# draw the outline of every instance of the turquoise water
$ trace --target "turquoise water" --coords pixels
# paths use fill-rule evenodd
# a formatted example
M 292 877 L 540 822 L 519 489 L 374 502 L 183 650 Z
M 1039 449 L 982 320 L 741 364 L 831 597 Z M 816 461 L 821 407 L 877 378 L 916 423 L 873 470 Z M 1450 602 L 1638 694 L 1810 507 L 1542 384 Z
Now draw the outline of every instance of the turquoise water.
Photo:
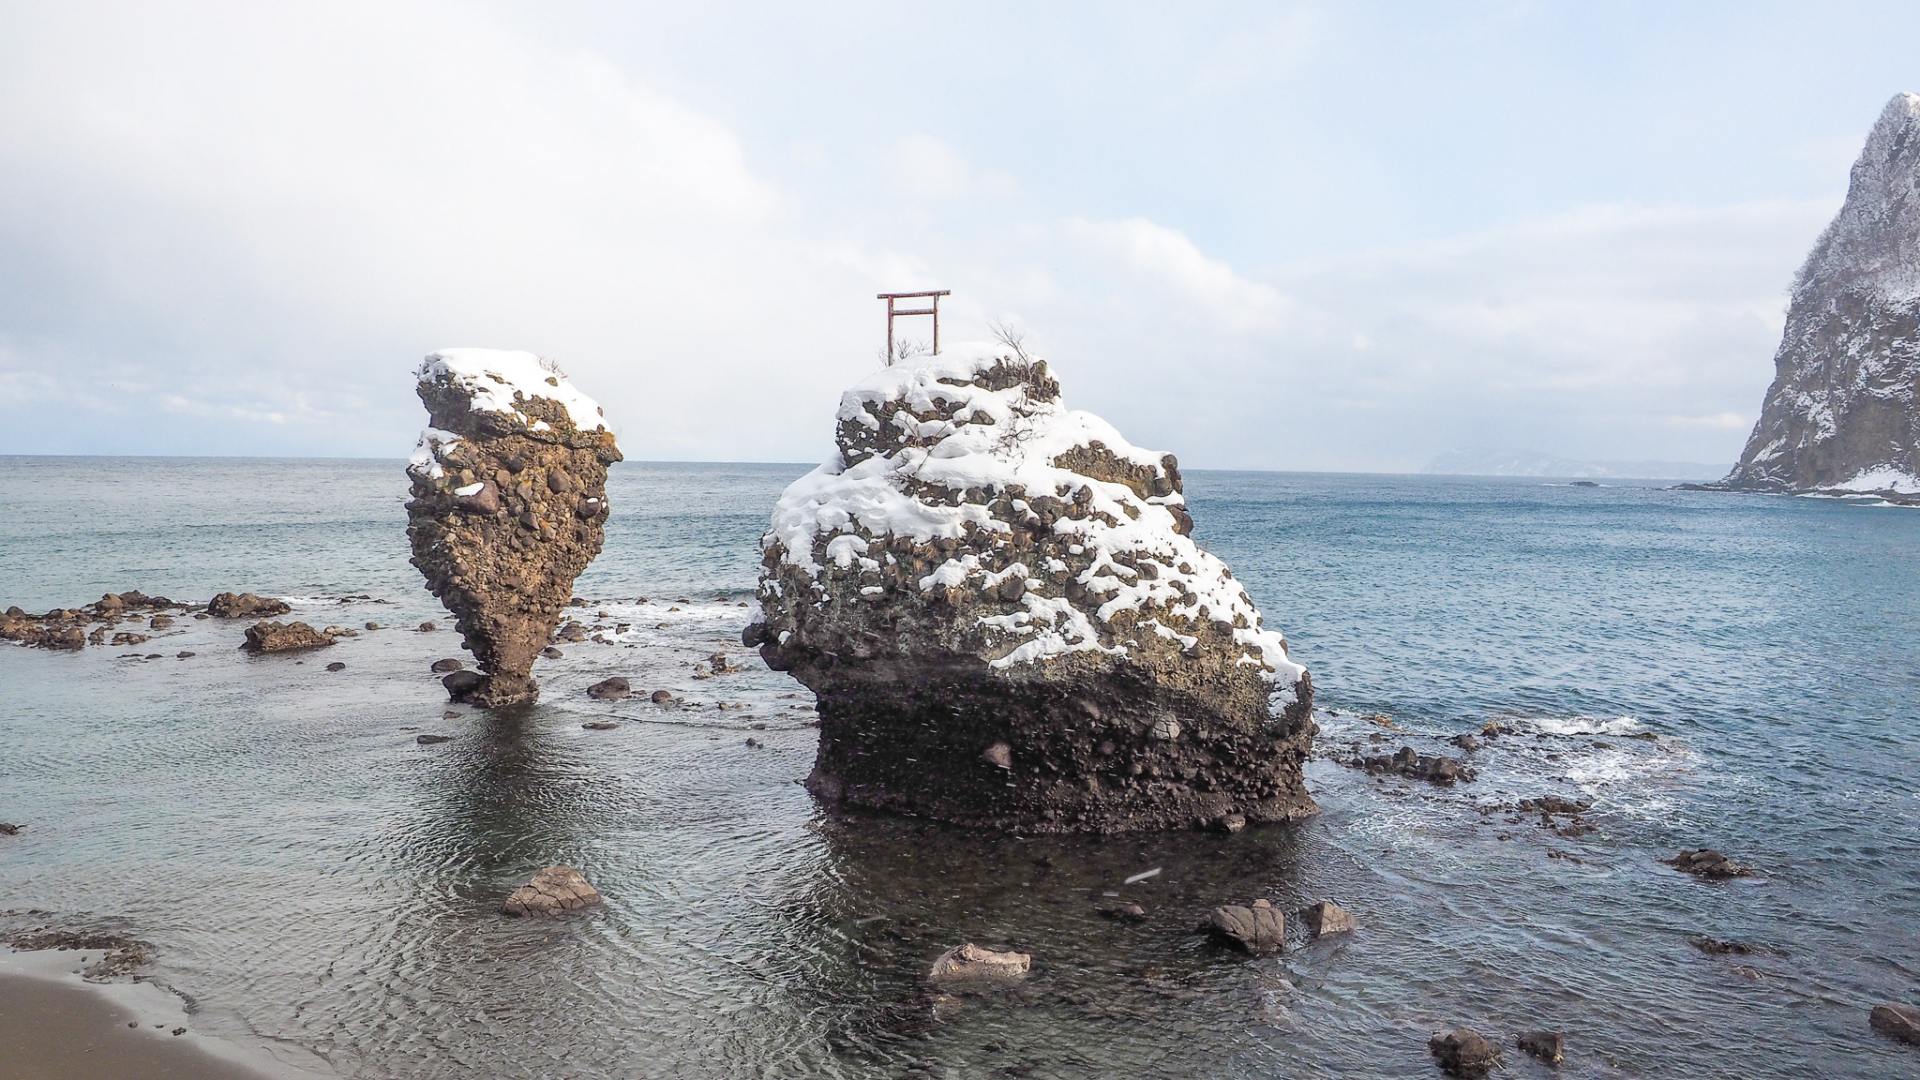
M 29 826 L 0 847 L 0 921 L 41 921 L 29 908 L 124 929 L 158 946 L 154 975 L 195 1002 L 196 1026 L 353 1076 L 1429 1076 L 1428 1032 L 1467 1023 L 1506 1043 L 1522 1027 L 1566 1031 L 1565 1076 L 1914 1076 L 1914 1054 L 1867 1029 L 1870 1004 L 1920 996 L 1920 513 L 1829 501 L 1457 478 L 1191 472 L 1196 536 L 1226 559 L 1316 678 L 1323 750 L 1421 748 L 1497 718 L 1521 730 L 1471 755 L 1481 779 L 1453 790 L 1372 778 L 1321 758 L 1308 771 L 1324 813 L 1306 825 L 1243 834 L 1070 840 L 978 836 L 910 822 L 824 819 L 801 788 L 814 741 L 804 690 L 737 648 L 761 528 L 775 495 L 802 467 L 625 463 L 614 470 L 607 549 L 576 590 L 627 632 L 542 665 L 543 705 L 511 724 L 447 707 L 427 664 L 459 650 L 450 632 L 369 631 L 307 661 L 238 654 L 239 626 L 189 621 L 142 647 L 67 655 L 0 647 L 0 818 Z M 399 462 L 0 458 L 0 602 L 40 610 L 131 588 L 192 600 L 233 588 L 286 596 L 315 625 L 446 621 L 407 562 Z M 1191 930 L 1212 904 L 1260 895 L 1289 908 L 1332 897 L 1359 918 L 1356 934 L 1255 962 L 1211 952 Z M 1032 951 L 1035 974 L 1017 992 L 931 1003 L 917 979 L 940 950 L 967 939 Z M 540 865 L 578 864 L 608 897 L 603 912 L 552 924 L 502 920 L 496 902 Z M 1488 807 L 1549 792 L 1594 798 L 1593 835 L 1566 838 Z M 1693 881 L 1655 860 L 1700 844 L 1719 847 L 1764 873 L 1725 885 Z M 676 692 L 686 706 L 589 702 L 582 688 L 611 673 Z M 1706 956 L 1687 943 L 1700 933 L 1769 946 L 1749 956 Z M 1094 912 L 1115 893 L 1149 908 L 1145 925 L 1110 924 Z M 698 680 L 693 665 L 718 648 L 751 663 L 740 675 Z M 1509 1050 L 1509 1075 L 1548 1075 Z

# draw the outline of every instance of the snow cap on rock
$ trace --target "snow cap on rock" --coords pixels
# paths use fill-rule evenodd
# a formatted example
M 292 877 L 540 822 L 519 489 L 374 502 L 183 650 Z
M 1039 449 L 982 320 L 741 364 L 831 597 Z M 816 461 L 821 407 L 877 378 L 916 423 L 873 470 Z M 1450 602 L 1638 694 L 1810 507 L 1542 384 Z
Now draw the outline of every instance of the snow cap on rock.
M 1145 634 L 1192 647 L 1191 623 L 1212 623 L 1239 647 L 1241 662 L 1261 668 L 1278 685 L 1292 686 L 1306 670 L 1289 659 L 1283 635 L 1263 627 L 1261 615 L 1225 565 L 1193 541 L 1173 455 L 1136 448 L 1098 415 L 1065 408 L 1046 362 L 1002 343 L 968 343 L 935 355 L 907 359 L 869 375 L 843 394 L 837 416 L 837 453 L 789 487 L 778 504 L 762 546 L 810 578 L 817 603 L 829 599 L 823 572 L 876 575 L 893 556 L 872 549 L 902 537 L 916 542 L 954 541 L 954 553 L 911 583 L 921 594 L 953 589 L 1010 597 L 1008 610 L 982 616 L 976 630 L 994 640 L 991 664 L 997 668 L 1043 662 L 1080 651 L 1123 656 Z M 1016 523 L 1047 523 L 1064 559 L 1036 547 L 1022 552 L 1006 545 Z M 780 608 L 780 597 L 763 588 L 761 609 Z

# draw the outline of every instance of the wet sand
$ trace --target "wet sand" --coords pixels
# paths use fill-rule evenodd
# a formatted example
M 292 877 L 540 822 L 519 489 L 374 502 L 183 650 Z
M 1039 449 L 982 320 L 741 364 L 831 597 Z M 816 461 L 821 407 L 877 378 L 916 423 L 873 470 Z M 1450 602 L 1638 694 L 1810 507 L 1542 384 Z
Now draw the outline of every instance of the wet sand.
M 78 1076 L 108 1080 L 255 1080 L 283 1073 L 255 1069 L 238 1061 L 239 1049 L 191 1034 L 171 1035 L 175 1027 L 189 1026 L 186 1015 L 175 1006 L 168 1015 L 166 993 L 147 984 L 89 984 L 66 974 L 74 965 L 75 953 L 9 953 L 0 957 L 0 1080 L 69 1080 Z

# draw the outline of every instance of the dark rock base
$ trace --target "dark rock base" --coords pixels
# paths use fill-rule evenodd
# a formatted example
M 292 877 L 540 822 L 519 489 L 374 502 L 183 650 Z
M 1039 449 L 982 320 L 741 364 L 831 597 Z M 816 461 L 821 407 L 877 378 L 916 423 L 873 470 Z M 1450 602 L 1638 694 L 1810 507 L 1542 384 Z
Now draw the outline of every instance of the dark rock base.
M 515 676 L 501 673 L 493 674 L 462 670 L 450 673 L 441 680 L 451 701 L 483 708 L 496 709 L 531 704 L 538 700 L 539 683 L 530 676 Z
M 1247 730 L 1211 716 L 1205 708 L 1155 708 L 1155 690 L 1106 677 L 1092 686 L 959 683 L 923 679 L 819 692 L 820 745 L 807 788 L 828 805 L 927 817 L 955 824 L 1029 833 L 1119 832 L 1213 827 L 1237 814 L 1250 824 L 1292 821 L 1317 813 L 1299 772 L 1313 732 L 1306 699 L 1289 709 L 1287 719 L 1263 730 Z

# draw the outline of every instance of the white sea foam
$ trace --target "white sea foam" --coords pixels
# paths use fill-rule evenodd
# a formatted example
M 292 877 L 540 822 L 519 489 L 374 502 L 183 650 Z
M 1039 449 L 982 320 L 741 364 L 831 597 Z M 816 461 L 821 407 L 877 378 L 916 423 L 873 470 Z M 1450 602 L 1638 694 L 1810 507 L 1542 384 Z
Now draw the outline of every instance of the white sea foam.
M 1499 723 L 1511 725 L 1517 729 L 1552 736 L 1594 736 L 1599 735 L 1624 736 L 1644 730 L 1637 718 L 1630 716 L 1605 718 L 1577 715 L 1569 717 L 1531 717 L 1499 718 Z

